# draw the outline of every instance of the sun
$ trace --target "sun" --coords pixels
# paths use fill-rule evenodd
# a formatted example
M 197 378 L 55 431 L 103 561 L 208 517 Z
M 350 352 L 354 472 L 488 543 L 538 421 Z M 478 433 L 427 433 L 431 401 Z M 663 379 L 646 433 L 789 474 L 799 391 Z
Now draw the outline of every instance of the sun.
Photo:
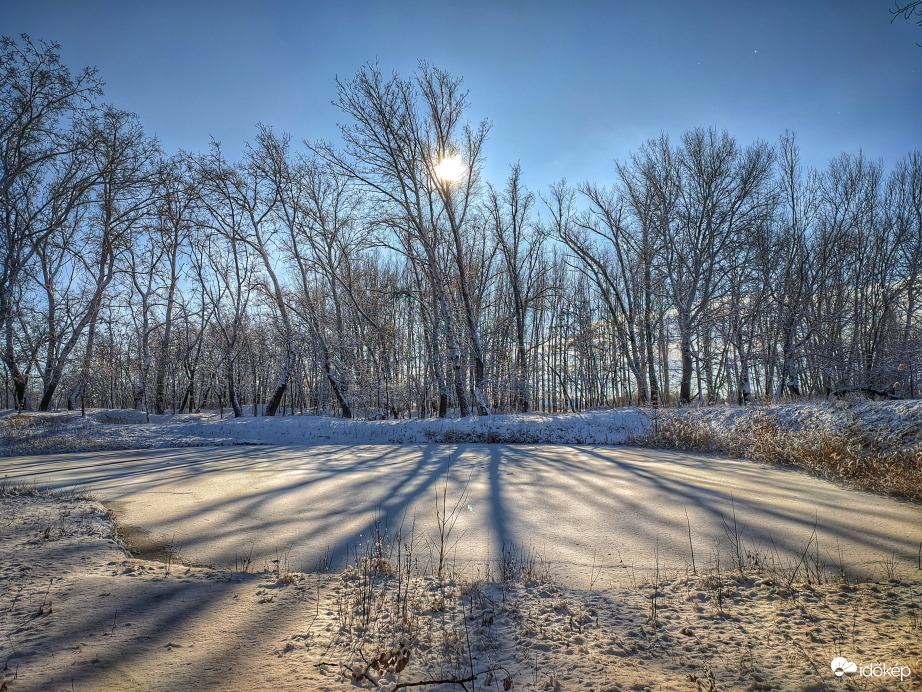
M 461 158 L 457 156 L 446 156 L 434 167 L 434 171 L 437 178 L 443 182 L 451 182 L 456 181 L 462 178 L 465 172 L 465 165 Z

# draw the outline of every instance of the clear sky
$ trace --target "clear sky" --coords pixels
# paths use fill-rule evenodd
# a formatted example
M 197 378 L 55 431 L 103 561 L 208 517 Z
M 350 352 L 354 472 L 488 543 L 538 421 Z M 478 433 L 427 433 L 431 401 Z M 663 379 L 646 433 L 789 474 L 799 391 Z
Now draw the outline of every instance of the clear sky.
M 64 61 L 74 68 L 95 64 L 106 82 L 106 100 L 136 114 L 167 150 L 205 150 L 211 135 L 235 156 L 260 121 L 301 139 L 338 141 L 334 76 L 349 77 L 366 62 L 377 60 L 385 72 L 411 73 L 420 58 L 463 77 L 470 92 L 470 119 L 493 122 L 487 150 L 487 178 L 501 184 L 512 162 L 521 161 L 526 184 L 538 191 L 556 180 L 611 182 L 614 159 L 624 159 L 645 140 L 665 132 L 674 138 L 695 125 L 724 127 L 744 145 L 760 137 L 774 143 L 785 128 L 796 131 L 806 163 L 821 166 L 843 151 L 864 153 L 890 166 L 922 143 L 922 47 L 922 29 L 902 18 L 891 24 L 892 0 L 762 0 L 623 2 L 545 2 L 534 0 L 442 2 L 267 0 L 260 2 L 45 0 L 0 0 L 0 32 L 9 36 L 21 33 L 62 43 Z

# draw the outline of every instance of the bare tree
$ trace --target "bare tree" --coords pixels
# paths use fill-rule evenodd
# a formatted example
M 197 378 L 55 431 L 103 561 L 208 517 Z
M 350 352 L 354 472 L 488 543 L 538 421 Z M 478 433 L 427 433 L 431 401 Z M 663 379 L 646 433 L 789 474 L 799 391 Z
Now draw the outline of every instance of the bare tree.
M 94 107 L 101 92 L 101 83 L 93 69 L 87 68 L 75 75 L 60 62 L 59 44 L 33 41 L 23 33 L 19 43 L 8 37 L 0 39 L 0 185 L 0 326 L 5 338 L 2 359 L 12 379 L 17 408 L 29 408 L 28 379 L 17 356 L 15 333 L 19 319 L 15 302 L 20 295 L 23 272 L 47 237 L 65 224 L 96 180 L 96 174 L 84 153 L 90 145 L 73 124 Z
M 723 260 L 732 253 L 740 229 L 751 225 L 765 213 L 770 203 L 764 193 L 770 179 L 773 156 L 770 148 L 761 142 L 741 151 L 728 133 L 697 129 L 683 135 L 679 159 L 679 170 L 682 181 L 676 217 L 667 237 L 663 238 L 664 260 L 669 270 L 668 282 L 671 301 L 676 309 L 682 366 L 679 403 L 690 403 L 694 353 L 693 346 L 695 335 L 720 288 L 727 265 Z
M 259 136 L 256 147 L 248 145 L 243 164 L 232 166 L 223 157 L 219 144 L 213 142 L 211 155 L 197 159 L 197 166 L 203 189 L 202 200 L 207 211 L 208 225 L 231 241 L 247 244 L 261 260 L 268 281 L 262 283 L 263 292 L 271 301 L 282 337 L 285 356 L 277 379 L 265 407 L 265 414 L 272 417 L 276 414 L 289 383 L 297 358 L 296 334 L 285 290 L 275 264 L 274 257 L 279 246 L 281 230 L 275 222 L 276 207 L 279 203 L 279 191 L 272 183 L 260 152 Z
M 773 306 L 774 324 L 765 326 L 775 335 L 766 335 L 771 343 L 766 360 L 766 394 L 778 399 L 786 388 L 795 396 L 801 391 L 797 363 L 803 347 L 812 337 L 819 325 L 808 321 L 809 310 L 818 289 L 820 259 L 811 246 L 819 240 L 813 236 L 813 227 L 819 213 L 818 182 L 815 172 L 809 171 L 804 175 L 800 161 L 800 153 L 793 133 L 785 132 L 780 139 L 777 163 L 777 184 L 780 208 L 774 234 L 770 242 L 772 249 L 767 259 L 771 262 L 761 265 L 770 272 L 769 291 Z M 776 344 L 780 342 L 781 356 L 777 388 L 772 391 L 772 384 L 775 373 Z
M 629 228 L 621 234 L 640 273 L 639 295 L 634 300 L 640 304 L 642 327 L 641 335 L 650 391 L 650 402 L 655 406 L 668 397 L 668 378 L 664 379 L 664 391 L 661 393 L 655 365 L 657 360 L 655 345 L 657 338 L 656 323 L 664 321 L 663 294 L 664 273 L 661 265 L 662 245 L 676 216 L 680 190 L 680 180 L 675 153 L 666 136 L 662 135 L 659 139 L 647 141 L 636 154 L 632 155 L 630 164 L 616 164 L 627 209 L 634 222 L 634 228 Z M 668 358 L 663 358 L 662 370 L 668 372 Z M 661 347 L 668 348 L 668 344 L 662 343 Z
M 462 417 L 469 414 L 461 344 L 449 294 L 451 282 L 441 257 L 448 232 L 455 261 L 475 364 L 475 398 L 481 413 L 488 412 L 481 392 L 484 373 L 482 348 L 464 266 L 463 228 L 472 202 L 478 178 L 482 144 L 488 129 L 484 122 L 476 129 L 460 122 L 467 105 L 459 80 L 422 63 L 416 79 L 384 78 L 377 66 L 366 66 L 350 80 L 337 80 L 339 94 L 335 104 L 353 120 L 341 128 L 346 147 L 343 155 L 323 143 L 314 147 L 318 155 L 364 186 L 378 199 L 376 224 L 393 230 L 406 256 L 425 263 L 451 359 L 455 394 Z M 436 166 L 449 155 L 461 157 L 465 171 L 460 184 L 451 183 L 438 174 Z
M 282 245 L 293 261 L 300 289 L 299 298 L 290 305 L 306 324 L 318 361 L 337 400 L 344 418 L 352 418 L 352 407 L 349 399 L 348 384 L 349 359 L 343 346 L 346 339 L 341 288 L 343 265 L 349 263 L 358 239 L 353 224 L 353 213 L 358 203 L 350 179 L 324 163 L 305 159 L 295 162 L 290 161 L 289 136 L 276 137 L 270 129 L 262 127 L 260 132 L 258 157 L 277 196 L 276 217 L 286 233 Z M 315 297 L 314 276 L 321 277 L 322 291 L 328 296 L 333 308 L 333 346 L 326 332 L 323 300 Z
M 514 381 L 512 386 L 514 409 L 521 412 L 531 411 L 530 362 L 527 343 L 528 320 L 535 303 L 542 298 L 546 290 L 546 266 L 544 252 L 545 230 L 530 217 L 535 196 L 525 188 L 521 180 L 521 166 L 515 163 L 511 168 L 503 194 L 490 187 L 488 208 L 492 224 L 493 237 L 499 249 L 505 271 L 506 284 L 509 288 L 515 336 Z
M 922 290 L 922 152 L 916 150 L 898 164 L 889 181 L 887 210 L 888 220 L 901 240 L 898 246 L 898 261 L 901 280 L 905 287 L 903 324 L 899 344 L 897 371 L 898 375 L 896 390 L 905 396 L 912 397 L 917 396 L 916 383 L 919 353 L 913 357 L 912 348 L 915 334 L 922 332 L 919 311 L 919 301 Z
M 224 350 L 223 362 L 225 385 L 229 403 L 236 417 L 243 417 L 243 411 L 238 395 L 236 383 L 236 369 L 240 346 L 244 336 L 248 317 L 248 310 L 256 268 L 248 246 L 234 241 L 232 236 L 214 232 L 206 226 L 196 234 L 192 252 L 193 268 L 207 308 L 203 305 L 203 310 L 211 319 L 203 320 L 203 324 L 212 323 L 220 334 Z
M 887 397 L 918 396 L 922 359 L 922 156 L 916 151 L 889 171 L 860 154 L 839 156 L 821 173 L 803 170 L 793 134 L 784 133 L 776 150 L 759 141 L 746 148 L 716 129 L 688 130 L 674 146 L 664 133 L 615 166 L 615 185 L 558 183 L 542 197 L 547 211 L 541 220 L 516 164 L 502 187 L 481 180 L 488 123 L 469 123 L 468 95 L 460 79 L 424 63 L 407 79 L 369 64 L 339 86 L 335 104 L 345 115 L 342 148 L 321 142 L 292 149 L 290 137 L 261 124 L 238 162 L 229 162 L 216 142 L 206 154 L 163 159 L 134 116 L 99 104 L 100 83 L 91 69 L 74 75 L 61 64 L 56 44 L 35 43 L 25 37 L 0 41 L 0 357 L 5 366 L 7 405 L 26 409 L 40 390 L 43 410 L 66 396 L 68 403 L 195 411 L 207 406 L 272 415 L 295 408 L 369 417 L 487 413 L 497 410 L 570 410 L 632 402 L 713 401 L 862 391 Z M 900 3 L 893 16 L 916 17 L 919 3 Z
M 625 227 L 622 201 L 614 191 L 587 184 L 582 188 L 582 192 L 589 202 L 589 209 L 566 223 L 554 212 L 557 238 L 566 246 L 573 258 L 573 266 L 593 283 L 606 306 L 621 347 L 637 386 L 638 396 L 643 404 L 649 400 L 646 375 L 644 371 L 639 332 L 640 320 L 640 307 L 638 303 L 638 284 L 635 272 L 637 265 L 629 243 L 625 242 Z M 559 197 L 569 193 L 558 186 L 553 194 Z M 562 208 L 562 201 L 556 201 L 555 208 Z
M 156 172 L 156 190 L 155 211 L 151 231 L 153 239 L 162 250 L 161 267 L 164 275 L 161 296 L 163 314 L 157 351 L 154 390 L 154 406 L 156 414 L 164 414 L 166 406 L 166 378 L 170 368 L 170 348 L 179 294 L 179 285 L 183 275 L 183 260 L 191 244 L 191 235 L 199 197 L 197 182 L 193 177 L 186 161 L 179 157 L 161 160 Z
M 461 91 L 462 80 L 421 62 L 420 71 L 416 81 L 429 113 L 429 120 L 426 125 L 431 160 L 444 161 L 450 157 L 460 157 L 463 161 L 464 173 L 459 184 L 436 171 L 434 182 L 444 208 L 453 243 L 455 261 L 458 272 L 458 280 L 471 346 L 471 356 L 474 362 L 474 396 L 479 415 L 490 415 L 483 391 L 486 378 L 484 353 L 480 335 L 479 318 L 472 299 L 472 287 L 467 268 L 469 252 L 463 236 L 468 235 L 466 225 L 478 183 L 483 147 L 489 128 L 485 120 L 474 129 L 468 124 L 461 125 L 461 119 L 467 107 L 467 91 Z
M 43 373 L 43 389 L 40 410 L 48 410 L 71 354 L 87 327 L 95 321 L 106 291 L 119 269 L 118 263 L 132 243 L 131 233 L 140 224 L 152 198 L 149 166 L 157 151 L 155 143 L 147 139 L 135 116 L 106 107 L 98 117 L 88 122 L 86 136 L 92 143 L 92 154 L 97 181 L 90 193 L 86 227 L 76 258 L 84 267 L 80 315 L 70 321 L 71 329 L 54 333 L 54 342 L 48 344 Z M 74 250 L 77 246 L 72 243 L 69 249 Z

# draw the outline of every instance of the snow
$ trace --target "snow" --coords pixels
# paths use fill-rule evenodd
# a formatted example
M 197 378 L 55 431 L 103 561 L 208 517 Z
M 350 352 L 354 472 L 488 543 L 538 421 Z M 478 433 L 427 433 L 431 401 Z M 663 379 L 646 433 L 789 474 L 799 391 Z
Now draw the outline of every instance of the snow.
M 215 413 L 160 417 L 130 410 L 0 416 L 6 458 L 0 459 L 0 479 L 66 491 L 79 487 L 96 499 L 0 491 L 0 592 L 6 617 L 0 620 L 0 679 L 10 690 L 343 689 L 368 688 L 479 670 L 477 689 L 546 689 L 578 690 L 707 689 L 712 679 L 719 689 L 820 689 L 834 678 L 828 664 L 838 654 L 870 665 L 883 660 L 912 666 L 914 678 L 886 689 L 916 689 L 921 671 L 918 551 L 922 538 L 922 506 L 849 489 L 793 470 L 708 455 L 622 447 L 651 424 L 651 412 L 636 408 L 569 414 L 532 414 L 461 420 L 347 421 L 312 416 L 224 419 Z M 922 428 L 917 402 L 866 403 L 835 406 L 789 405 L 772 408 L 788 425 L 851 425 L 855 419 L 898 444 L 916 444 Z M 382 528 L 414 539 L 415 566 L 405 579 L 379 574 L 370 589 L 351 565 Z M 412 593 L 414 634 L 390 628 L 388 599 L 402 588 Z M 344 605 L 365 597 L 380 605 L 373 626 L 344 628 Z M 730 407 L 689 411 L 719 429 L 732 427 L 747 411 Z M 507 550 L 531 558 L 530 572 L 510 581 L 500 578 Z M 117 541 L 112 518 L 136 549 L 167 562 L 129 556 Z M 435 578 L 440 545 L 447 556 L 446 579 Z M 392 656 L 377 668 L 368 668 L 368 653 Z M 438 525 L 445 516 L 451 533 L 442 542 Z M 81 450 L 93 451 L 36 456 L 27 452 Z M 403 650 L 411 652 L 405 668 L 395 670 Z
M 131 410 L 91 410 L 84 419 L 77 413 L 25 414 L 54 422 L 54 434 L 96 441 L 98 447 L 139 449 L 191 446 L 267 444 L 377 444 L 474 441 L 489 442 L 498 441 L 563 444 L 623 444 L 645 429 L 648 419 L 639 408 L 629 408 L 565 414 L 521 414 L 466 418 L 360 421 L 309 415 L 223 417 L 217 412 L 160 416 L 143 412 Z M 9 444 L 0 446 L 0 454 L 22 454 L 28 451 Z M 41 449 L 48 452 L 75 451 L 72 443 Z M 0 414 L 0 423 L 15 413 Z
M 378 576 L 370 590 L 354 568 L 340 576 L 323 573 L 279 573 L 277 566 L 263 564 L 264 572 L 221 571 L 133 559 L 119 549 L 104 507 L 92 500 L 41 495 L 3 495 L 4 516 L 9 517 L 0 542 L 0 574 L 5 615 L 0 621 L 1 682 L 11 690 L 118 690 L 124 692 L 245 689 L 302 690 L 394 689 L 398 684 L 481 671 L 473 690 L 516 690 L 663 690 L 738 689 L 819 690 L 835 684 L 829 661 L 841 654 L 862 665 L 882 662 L 911 668 L 910 679 L 878 681 L 881 689 L 917 689 L 922 660 L 918 646 L 918 582 L 882 580 L 863 583 L 799 579 L 788 589 L 783 571 L 713 572 L 663 569 L 649 580 L 624 569 L 617 581 L 577 590 L 546 580 L 539 562 L 528 574 L 509 579 L 411 577 L 404 585 L 411 595 L 411 627 L 395 628 L 385 608 L 398 589 L 394 577 Z M 362 595 L 374 605 L 375 620 L 367 628 L 356 627 L 345 613 Z M 841 689 L 865 689 L 863 680 L 841 682 Z M 422 687 L 442 692 L 460 688 L 445 684 Z M 408 654 L 399 672 L 395 652 Z M 383 665 L 369 666 L 381 653 Z
M 886 402 L 854 401 L 784 404 L 760 407 L 715 406 L 665 410 L 664 415 L 648 408 L 596 409 L 580 413 L 494 415 L 486 417 L 363 421 L 308 415 L 246 416 L 238 419 L 212 411 L 194 414 L 158 415 L 132 410 L 88 410 L 86 418 L 75 412 L 21 415 L 21 419 L 42 421 L 41 429 L 21 445 L 8 434 L 0 436 L 0 456 L 105 449 L 129 449 L 237 445 L 382 444 L 445 442 L 624 445 L 641 435 L 659 415 L 695 416 L 717 430 L 729 429 L 756 412 L 765 413 L 794 428 L 811 425 L 835 431 L 844 429 L 857 420 L 868 433 L 884 432 L 896 445 L 922 444 L 922 400 Z M 19 417 L 13 411 L 0 412 L 0 431 L 9 420 Z
M 60 490 L 82 488 L 114 507 L 118 522 L 145 530 L 146 544 L 181 543 L 184 562 L 232 569 L 239 554 L 252 551 L 258 564 L 289 548 L 293 569 L 310 572 L 324 557 L 340 570 L 349 561 L 353 546 L 368 536 L 378 518 L 392 528 L 412 525 L 427 541 L 438 532 L 436 509 L 446 516 L 457 506 L 454 556 L 467 565 L 482 564 L 510 544 L 547 551 L 558 579 L 572 586 L 586 586 L 593 562 L 650 566 L 654 551 L 672 568 L 689 561 L 688 525 L 705 556 L 718 540 L 726 541 L 726 525 L 735 515 L 750 541 L 773 547 L 783 559 L 795 559 L 815 532 L 824 554 L 844 550 L 849 573 L 872 577 L 880 557 L 896 553 L 907 571 L 921 539 L 922 507 L 869 493 L 847 492 L 838 485 L 789 469 L 693 453 L 607 446 L 478 444 L 409 444 L 213 447 L 101 452 L 0 459 L 0 478 Z M 441 496 L 448 507 L 436 507 Z

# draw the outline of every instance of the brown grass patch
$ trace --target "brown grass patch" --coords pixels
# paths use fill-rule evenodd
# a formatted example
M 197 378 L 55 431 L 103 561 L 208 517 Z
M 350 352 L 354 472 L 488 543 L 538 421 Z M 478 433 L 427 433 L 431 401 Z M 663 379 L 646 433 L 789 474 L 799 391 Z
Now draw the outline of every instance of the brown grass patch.
M 836 429 L 830 429 L 806 418 L 783 421 L 776 413 L 759 409 L 740 417 L 733 425 L 720 426 L 707 418 L 683 411 L 660 411 L 646 434 L 633 441 L 641 446 L 725 454 L 776 465 L 794 465 L 821 477 L 889 495 L 922 502 L 922 444 L 914 442 L 902 443 L 899 434 L 892 431 L 870 429 L 862 424 L 857 415 L 845 408 L 845 423 Z

